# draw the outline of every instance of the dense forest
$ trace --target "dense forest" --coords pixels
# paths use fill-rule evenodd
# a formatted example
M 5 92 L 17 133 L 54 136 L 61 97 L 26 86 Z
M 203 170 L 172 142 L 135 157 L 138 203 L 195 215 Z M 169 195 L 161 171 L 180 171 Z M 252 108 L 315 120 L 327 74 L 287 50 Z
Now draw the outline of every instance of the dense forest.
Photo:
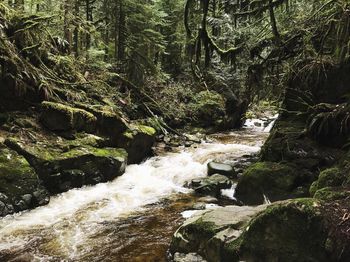
M 252 261 L 256 262 L 285 261 L 350 261 L 350 0 L 61 0 L 0 0 L 0 261 L 163 261 L 186 262 Z

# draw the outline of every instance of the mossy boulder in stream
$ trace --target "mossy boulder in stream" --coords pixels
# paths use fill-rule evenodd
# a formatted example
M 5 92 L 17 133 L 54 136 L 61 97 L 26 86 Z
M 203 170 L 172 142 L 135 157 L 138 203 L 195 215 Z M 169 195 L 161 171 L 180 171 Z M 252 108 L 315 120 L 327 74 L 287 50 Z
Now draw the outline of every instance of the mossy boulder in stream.
M 122 136 L 118 138 L 117 147 L 125 148 L 129 156 L 128 163 L 131 164 L 139 163 L 152 153 L 152 147 L 155 142 L 156 130 L 151 127 L 142 125 L 132 124 L 128 130 L 124 132 Z
M 212 254 L 212 261 L 220 261 L 220 254 L 215 254 L 216 250 L 216 246 L 210 247 L 210 243 L 214 243 L 214 238 L 225 238 L 225 234 L 216 235 L 221 232 L 226 232 L 226 237 L 237 237 L 240 235 L 242 227 L 247 224 L 254 215 L 265 208 L 264 206 L 258 207 L 249 207 L 227 206 L 212 210 L 199 211 L 192 217 L 185 222 L 175 233 L 171 245 L 171 250 L 174 254 L 175 252 L 186 253 L 195 252 L 208 258 Z
M 313 261 L 322 262 L 331 261 L 327 252 L 327 245 L 328 231 L 320 208 L 322 204 L 318 201 L 313 199 L 299 199 L 275 204 L 269 207 L 254 218 L 245 229 L 243 233 L 238 239 L 225 243 L 222 261 L 241 261 L 264 262 L 277 261 L 292 262 Z
M 299 173 L 295 167 L 286 164 L 271 162 L 258 162 L 247 169 L 239 179 L 238 182 L 235 195 L 237 199 L 241 200 L 243 203 L 251 205 L 262 204 L 265 196 L 272 201 L 286 199 L 292 196 L 294 192 Z
M 342 243 L 336 243 L 331 235 L 330 223 L 327 223 L 327 216 L 323 202 L 313 199 L 295 199 L 276 203 L 269 206 L 265 205 L 254 207 L 225 207 L 212 210 L 200 211 L 186 221 L 174 234 L 170 250 L 173 254 L 177 252 L 182 253 L 197 253 L 209 262 L 236 262 L 240 261 L 263 262 L 279 261 L 288 262 L 306 262 L 347 261 L 348 257 L 340 254 L 342 247 L 349 246 Z M 339 254 L 343 257 L 339 260 L 334 260 Z
M 112 148 L 97 148 L 87 145 L 82 145 L 64 150 L 57 145 L 25 145 L 13 139 L 8 139 L 4 142 L 11 148 L 22 154 L 35 169 L 47 189 L 52 193 L 58 193 L 66 191 L 72 188 L 80 187 L 84 185 L 91 185 L 109 181 L 124 173 L 127 161 L 127 153 L 124 149 Z
M 16 152 L 0 144 L 0 216 L 2 216 L 27 209 L 46 204 L 49 200 L 48 193 L 41 185 L 40 181 L 34 170 L 23 156 L 21 156 Z
M 182 253 L 189 253 L 194 252 L 199 254 L 210 262 L 222 261 L 222 249 L 223 245 L 226 241 L 235 239 L 241 235 L 242 231 L 252 218 L 259 212 L 265 209 L 267 206 L 251 207 L 228 206 L 224 207 L 218 207 L 217 209 L 211 210 L 198 211 L 194 216 L 185 221 L 185 222 L 175 233 L 172 240 L 170 250 L 173 254 L 177 252 Z

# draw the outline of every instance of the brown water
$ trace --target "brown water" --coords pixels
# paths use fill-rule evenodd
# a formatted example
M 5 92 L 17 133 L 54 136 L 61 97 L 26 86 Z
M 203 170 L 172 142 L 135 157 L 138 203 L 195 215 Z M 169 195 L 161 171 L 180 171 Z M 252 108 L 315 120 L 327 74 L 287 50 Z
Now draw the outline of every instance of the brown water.
M 4 218 L 0 222 L 0 261 L 167 261 L 167 251 L 172 235 L 176 229 L 184 220 L 181 214 L 184 210 L 191 209 L 199 198 L 192 195 L 191 191 L 183 187 L 186 182 L 206 175 L 206 163 L 214 159 L 227 160 L 236 160 L 247 154 L 256 153 L 266 138 L 268 133 L 246 131 L 240 131 L 209 136 L 213 143 L 203 143 L 196 148 L 184 149 L 177 153 L 167 153 L 162 156 L 153 158 L 139 165 L 129 166 L 123 176 L 109 183 L 72 190 L 53 198 L 48 206 L 38 208 L 31 211 Z

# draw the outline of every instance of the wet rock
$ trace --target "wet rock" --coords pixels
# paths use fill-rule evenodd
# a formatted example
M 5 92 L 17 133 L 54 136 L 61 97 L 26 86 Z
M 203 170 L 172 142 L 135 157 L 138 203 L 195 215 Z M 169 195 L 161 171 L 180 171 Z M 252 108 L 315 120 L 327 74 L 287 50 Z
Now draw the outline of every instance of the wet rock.
M 14 203 L 14 207 L 16 212 L 22 211 L 30 208 L 30 206 L 26 204 L 26 202 L 22 200 L 16 200 Z
M 338 241 L 340 235 L 332 233 L 334 229 L 333 216 L 329 217 L 329 206 L 323 206 L 323 202 L 313 199 L 297 199 L 277 203 L 268 206 L 246 207 L 231 206 L 219 208 L 214 210 L 198 211 L 177 230 L 173 237 L 170 249 L 172 253 L 197 253 L 209 262 L 224 261 L 251 261 L 256 262 L 283 261 L 289 262 L 310 261 L 324 262 L 329 261 L 349 261 L 349 252 L 344 252 L 350 244 L 345 241 Z M 341 218 L 342 213 L 339 209 L 340 202 L 335 205 L 340 213 L 335 215 Z
M 22 200 L 24 201 L 27 206 L 30 206 L 32 202 L 32 195 L 30 194 L 26 194 L 22 196 Z
M 180 253 L 175 253 L 174 256 L 173 261 L 176 262 L 207 262 L 201 256 L 195 253 L 184 254 Z
M 4 202 L 0 201 L 0 217 L 9 214 L 6 204 Z
M 139 163 L 147 157 L 152 154 L 152 148 L 155 142 L 156 132 L 154 128 L 142 125 L 131 125 L 129 129 L 123 133 L 123 134 L 119 139 L 117 145 L 118 147 L 125 148 L 129 156 L 128 163 L 131 164 Z
M 344 151 L 320 145 L 305 134 L 305 129 L 306 123 L 302 120 L 290 117 L 286 117 L 282 115 L 277 121 L 268 139 L 262 149 L 261 154 L 261 160 L 264 161 L 278 162 L 283 161 L 293 162 L 300 169 L 306 169 L 310 171 L 314 171 L 320 168 L 328 167 L 334 165 L 338 159 L 339 159 L 344 155 Z
M 35 169 L 46 188 L 52 193 L 60 193 L 76 187 L 80 187 L 84 185 L 93 185 L 102 182 L 106 182 L 111 180 L 124 173 L 127 161 L 127 153 L 124 149 L 112 148 L 96 148 L 88 145 L 75 147 L 66 151 L 57 146 L 51 145 L 40 146 L 38 145 L 25 145 L 13 139 L 9 139 L 4 142 L 12 148 L 24 156 L 31 164 Z M 45 202 L 45 198 L 39 198 L 37 202 Z
M 310 199 L 301 199 L 278 203 L 270 206 L 264 211 L 260 213 L 252 220 L 238 239 L 232 239 L 222 243 L 222 252 L 221 261 L 259 261 L 263 262 L 274 261 L 286 261 L 290 262 L 307 261 L 317 261 L 321 262 L 332 261 L 326 251 L 327 229 L 324 223 L 324 218 L 320 210 L 320 202 Z
M 237 185 L 235 197 L 244 203 L 250 205 L 262 204 L 265 200 L 264 195 L 270 200 L 273 201 L 285 199 L 292 197 L 298 181 L 299 176 L 303 176 L 296 167 L 289 165 L 280 163 L 268 162 L 258 162 L 247 169 L 239 179 Z
M 198 202 L 209 203 L 217 203 L 218 201 L 218 199 L 214 197 L 208 196 L 204 196 L 206 197 L 202 197 L 198 199 Z
M 207 164 L 208 170 L 208 175 L 210 176 L 216 174 L 218 174 L 229 177 L 229 178 L 233 179 L 237 177 L 237 175 L 234 171 L 234 170 L 231 165 L 220 163 L 215 162 L 211 162 Z
M 0 144 L 0 193 L 0 201 L 2 204 L 0 215 L 2 216 L 13 213 L 15 211 L 21 211 L 26 209 L 35 207 L 41 205 L 38 203 L 33 203 L 32 198 L 32 193 L 40 189 L 42 189 L 47 198 L 49 193 L 42 188 L 41 183 L 35 171 L 24 157 L 20 155 L 16 152 Z
M 172 253 L 180 252 L 181 253 L 197 253 L 210 262 L 211 261 L 226 261 L 222 259 L 221 247 L 227 241 L 231 241 L 238 238 L 252 217 L 266 208 L 266 206 L 250 207 L 227 206 L 225 207 L 221 207 L 211 210 L 198 211 L 194 216 L 185 221 L 185 222 L 175 233 L 172 240 L 170 249 Z
M 206 195 L 210 195 L 215 197 L 220 196 L 220 193 L 222 189 L 226 189 L 231 188 L 233 183 L 230 179 L 225 176 L 219 174 L 215 174 L 211 176 L 201 179 L 192 180 L 191 185 L 194 189 L 196 193 Z
M 47 193 L 47 190 L 45 189 L 39 189 L 33 192 L 33 196 L 32 200 L 34 204 L 35 205 L 40 206 L 48 204 L 50 199 Z
M 1 193 L 0 194 L 0 201 L 7 201 L 8 199 L 8 198 L 5 194 Z

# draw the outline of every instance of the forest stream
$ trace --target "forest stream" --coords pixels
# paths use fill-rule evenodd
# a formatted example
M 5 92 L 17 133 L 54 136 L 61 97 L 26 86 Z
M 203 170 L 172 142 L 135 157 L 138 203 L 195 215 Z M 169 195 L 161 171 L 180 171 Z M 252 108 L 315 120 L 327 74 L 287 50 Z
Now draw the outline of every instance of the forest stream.
M 163 152 L 160 156 L 155 156 L 138 165 L 128 165 L 125 174 L 111 182 L 71 190 L 52 198 L 48 205 L 29 211 L 5 217 L 0 220 L 0 261 L 166 261 L 166 255 L 172 235 L 176 229 L 184 220 L 182 213 L 192 208 L 199 198 L 191 193 L 184 185 L 193 179 L 207 176 L 207 163 L 214 159 L 226 162 L 237 161 L 246 155 L 257 153 L 267 137 L 270 127 L 264 128 L 254 128 L 254 125 L 248 123 L 249 127 L 239 131 L 217 134 L 208 136 L 208 141 L 189 148 L 180 148 L 170 153 Z M 228 190 L 225 195 L 232 196 L 234 190 Z

